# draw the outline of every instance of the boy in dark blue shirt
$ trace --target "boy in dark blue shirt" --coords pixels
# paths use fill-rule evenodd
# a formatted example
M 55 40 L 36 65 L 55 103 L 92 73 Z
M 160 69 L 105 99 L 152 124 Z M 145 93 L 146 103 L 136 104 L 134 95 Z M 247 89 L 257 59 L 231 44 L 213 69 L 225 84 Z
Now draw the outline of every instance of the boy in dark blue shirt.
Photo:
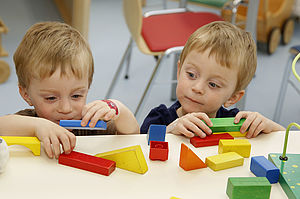
M 148 129 L 151 124 L 161 124 L 167 126 L 167 133 L 182 134 L 188 137 L 193 137 L 195 134 L 203 138 L 208 134 L 212 133 L 208 126 L 212 126 L 212 121 L 208 118 L 225 117 L 234 117 L 237 124 L 241 118 L 246 118 L 240 130 L 244 134 L 248 129 L 247 138 L 256 137 L 260 132 L 267 133 L 285 130 L 282 126 L 256 112 L 240 111 L 235 108 L 230 110 L 226 109 L 239 101 L 245 93 L 245 89 L 252 79 L 256 69 L 256 47 L 250 33 L 244 31 L 229 23 L 217 21 L 206 25 L 200 28 L 191 35 L 182 52 L 178 64 L 177 77 L 178 83 L 176 91 L 178 101 L 169 108 L 164 105 L 152 109 L 144 121 L 141 127 L 141 133 L 147 133 Z

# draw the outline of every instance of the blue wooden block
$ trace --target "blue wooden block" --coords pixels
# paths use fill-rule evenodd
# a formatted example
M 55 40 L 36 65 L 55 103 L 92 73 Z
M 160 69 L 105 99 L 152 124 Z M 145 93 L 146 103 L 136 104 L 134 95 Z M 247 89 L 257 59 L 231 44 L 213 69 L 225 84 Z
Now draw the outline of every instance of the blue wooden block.
M 60 121 L 59 125 L 66 128 L 67 129 L 81 129 L 98 130 L 106 130 L 107 126 L 106 122 L 99 120 L 96 124 L 94 128 L 90 128 L 89 126 L 90 120 L 88 123 L 85 127 L 81 126 L 81 121 L 83 120 L 60 120 Z
M 250 170 L 251 170 L 253 174 L 254 174 L 258 177 L 266 177 L 269 181 L 271 183 L 277 183 L 279 179 L 280 171 L 275 165 L 263 156 L 256 156 L 251 158 Z
M 150 141 L 163 141 L 163 142 L 165 141 L 166 127 L 165 125 L 161 125 L 151 124 L 148 130 L 147 138 L 148 142 L 148 146 L 150 143 Z

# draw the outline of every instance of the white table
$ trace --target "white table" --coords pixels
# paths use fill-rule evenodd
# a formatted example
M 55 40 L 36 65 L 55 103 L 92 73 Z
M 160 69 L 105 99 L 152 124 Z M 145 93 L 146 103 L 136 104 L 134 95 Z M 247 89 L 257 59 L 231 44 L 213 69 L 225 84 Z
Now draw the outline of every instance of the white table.
M 165 140 L 169 142 L 169 159 L 165 162 L 149 160 L 149 149 L 146 139 L 146 135 L 130 135 L 128 136 L 95 136 L 77 137 L 77 142 L 75 150 L 81 152 L 93 155 L 99 153 L 135 145 L 141 145 L 149 170 L 144 174 L 139 174 L 117 168 L 110 176 L 106 176 L 58 164 L 57 160 L 48 158 L 42 149 L 41 156 L 35 156 L 26 148 L 22 146 L 13 146 L 10 150 L 10 159 L 4 173 L 0 174 L 0 199 L 13 198 L 73 198 L 137 198 L 141 199 L 154 198 L 168 199 L 172 196 L 178 197 L 183 199 L 206 198 L 219 199 L 228 198 L 226 194 L 227 177 L 243 177 L 254 176 L 250 171 L 250 158 L 245 158 L 244 165 L 242 166 L 216 172 L 208 168 L 201 169 L 185 172 L 179 165 L 180 144 L 183 142 L 188 146 L 204 161 L 206 157 L 217 154 L 218 146 L 195 148 L 189 143 L 189 139 L 181 136 L 167 135 Z M 252 146 L 251 152 L 251 156 L 264 155 L 266 158 L 269 153 L 281 153 L 283 145 L 284 132 L 277 132 L 270 134 L 264 134 L 249 140 Z M 287 153 L 299 153 L 300 149 L 299 143 L 300 135 L 300 131 L 291 131 Z M 287 198 L 279 183 L 272 185 L 271 194 L 272 199 L 280 199 Z

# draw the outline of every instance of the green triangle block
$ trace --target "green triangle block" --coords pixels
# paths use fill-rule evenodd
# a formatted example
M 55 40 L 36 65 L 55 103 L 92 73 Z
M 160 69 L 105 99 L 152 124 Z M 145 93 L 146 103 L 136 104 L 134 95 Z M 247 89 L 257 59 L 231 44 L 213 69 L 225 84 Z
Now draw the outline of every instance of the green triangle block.
M 300 154 L 287 154 L 285 155 L 289 158 L 288 159 L 287 161 L 280 160 L 279 157 L 283 154 L 279 153 L 269 153 L 268 158 L 273 164 L 279 168 L 280 172 L 279 182 L 289 199 L 300 199 Z

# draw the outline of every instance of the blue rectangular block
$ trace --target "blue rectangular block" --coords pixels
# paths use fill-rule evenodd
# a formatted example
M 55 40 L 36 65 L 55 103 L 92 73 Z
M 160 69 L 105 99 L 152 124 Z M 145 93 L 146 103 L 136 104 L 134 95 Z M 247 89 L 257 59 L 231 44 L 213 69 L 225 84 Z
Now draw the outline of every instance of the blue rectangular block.
M 89 126 L 90 120 L 88 123 L 85 127 L 81 126 L 81 121 L 83 120 L 60 120 L 60 121 L 59 125 L 66 128 L 67 129 L 81 129 L 98 130 L 106 130 L 107 126 L 106 122 L 99 120 L 96 124 L 94 128 L 90 128 Z
M 147 138 L 148 140 L 148 146 L 150 143 L 150 141 L 163 141 L 163 142 L 165 141 L 166 127 L 165 125 L 161 125 L 151 124 L 148 130 Z
M 279 179 L 280 171 L 275 165 L 263 156 L 256 156 L 251 158 L 250 170 L 251 170 L 253 174 L 254 174 L 258 177 L 266 177 L 269 181 L 271 183 L 277 183 Z

